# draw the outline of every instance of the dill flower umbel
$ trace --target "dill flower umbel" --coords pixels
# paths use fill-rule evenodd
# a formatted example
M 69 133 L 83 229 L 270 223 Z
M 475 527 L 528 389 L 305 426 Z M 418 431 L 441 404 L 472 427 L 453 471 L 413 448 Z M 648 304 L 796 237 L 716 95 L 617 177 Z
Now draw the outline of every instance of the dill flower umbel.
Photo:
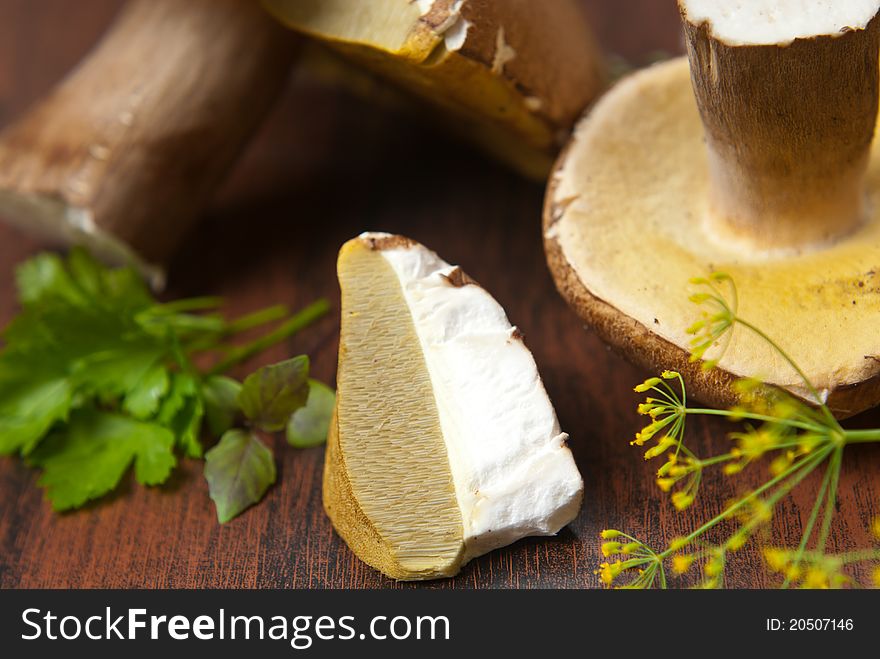
M 686 331 L 694 336 L 691 342 L 691 361 L 704 361 L 703 367 L 709 371 L 717 362 L 717 358 L 713 360 L 705 360 L 706 353 L 717 345 L 722 353 L 730 339 L 730 331 L 735 324 L 738 302 L 736 289 L 730 276 L 723 273 L 713 273 L 707 278 L 697 278 L 690 280 L 692 285 L 703 287 L 703 290 L 690 296 L 690 301 L 702 307 L 701 317 Z M 730 292 L 730 302 L 720 288 L 726 285 Z
M 602 546 L 603 557 L 617 559 L 612 562 L 602 562 L 596 572 L 606 587 L 635 588 L 651 588 L 656 584 L 664 588 L 666 587 L 666 576 L 663 564 L 663 559 L 642 542 L 627 534 L 614 530 L 606 530 L 601 533 L 602 538 L 619 538 L 629 542 L 605 542 Z M 621 584 L 620 582 L 625 575 L 626 579 Z
M 693 555 L 675 554 L 672 559 L 672 564 L 673 570 L 676 574 L 681 575 L 687 573 L 695 561 L 695 557 Z
M 688 406 L 685 382 L 678 372 L 667 371 L 636 386 L 634 391 L 648 395 L 636 410 L 650 419 L 630 444 L 644 448 L 644 460 L 665 459 L 657 471 L 656 484 L 678 511 L 691 507 L 698 498 L 704 471 L 715 468 L 732 478 L 756 464 L 766 464 L 769 476 L 762 484 L 728 503 L 722 511 L 690 534 L 673 540 L 665 550 L 655 550 L 621 531 L 602 531 L 603 540 L 618 540 L 602 544 L 602 556 L 616 561 L 602 563 L 598 572 L 605 586 L 632 588 L 667 587 L 665 564 L 676 575 L 683 575 L 699 564 L 699 588 L 723 588 L 729 558 L 757 537 L 766 537 L 777 506 L 814 471 L 823 471 L 822 479 L 797 548 L 763 547 L 763 557 L 769 572 L 778 576 L 781 587 L 838 588 L 854 583 L 846 570 L 859 563 L 880 563 L 880 550 L 862 550 L 838 555 L 825 552 L 835 515 L 843 449 L 852 443 L 880 443 L 880 430 L 846 430 L 839 424 L 803 371 L 775 341 L 738 315 L 737 287 L 728 275 L 718 273 L 691 282 L 705 289 L 689 298 L 702 309 L 701 317 L 692 327 L 692 361 L 703 361 L 703 367 L 712 369 L 721 357 L 734 327 L 738 325 L 765 340 L 797 375 L 812 398 L 812 406 L 779 391 L 771 390 L 753 380 L 739 380 L 733 387 L 741 402 L 732 410 L 715 410 Z M 701 459 L 685 445 L 686 420 L 692 416 L 719 416 L 744 425 L 743 429 L 729 434 L 729 451 Z M 733 525 L 721 543 L 706 544 L 706 535 L 718 527 Z M 872 524 L 872 532 L 880 541 L 880 516 Z M 880 586 L 880 566 L 873 570 L 874 581 Z M 708 351 L 713 350 L 713 359 L 705 359 Z

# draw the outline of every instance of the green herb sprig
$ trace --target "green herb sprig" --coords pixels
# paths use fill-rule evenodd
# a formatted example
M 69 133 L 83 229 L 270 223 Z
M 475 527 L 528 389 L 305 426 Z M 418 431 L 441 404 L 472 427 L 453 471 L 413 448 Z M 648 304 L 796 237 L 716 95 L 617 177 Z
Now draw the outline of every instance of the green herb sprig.
M 205 474 L 222 523 L 259 501 L 276 479 L 273 452 L 259 439 L 258 432 L 276 432 L 290 425 L 291 445 L 302 446 L 318 443 L 326 434 L 333 392 L 308 378 L 309 359 L 301 357 L 257 371 L 242 384 L 224 375 L 232 367 L 295 334 L 326 314 L 330 306 L 323 299 L 294 314 L 281 305 L 229 321 L 218 313 L 222 299 L 210 297 L 163 303 L 156 300 L 133 268 L 106 268 L 81 249 L 73 249 L 67 258 L 44 253 L 22 264 L 15 274 L 22 311 L 5 329 L 0 357 L 0 455 L 18 455 L 42 472 L 39 481 L 56 511 L 75 509 L 114 490 L 132 465 L 137 482 L 151 487 L 167 481 L 181 456 L 206 459 Z M 237 346 L 233 341 L 239 335 L 271 324 L 277 327 L 250 343 Z M 205 454 L 203 426 L 221 441 Z M 309 442 L 301 441 L 296 429 L 308 428 Z M 245 429 L 233 429 L 240 418 L 245 418 Z M 207 361 L 215 365 L 203 370 L 196 365 Z
M 843 452 L 851 444 L 880 443 L 880 429 L 850 430 L 841 427 L 809 378 L 784 349 L 760 329 L 738 315 L 736 286 L 730 276 L 719 273 L 691 281 L 702 289 L 690 299 L 704 309 L 701 318 L 690 328 L 692 361 L 702 361 L 704 369 L 715 368 L 736 325 L 756 334 L 787 362 L 809 392 L 810 404 L 778 390 L 768 389 L 755 380 L 740 380 L 734 384 L 741 403 L 730 411 L 690 407 L 683 377 L 670 370 L 635 387 L 636 392 L 649 394 L 637 411 L 651 419 L 631 443 L 646 446 L 645 460 L 666 457 L 657 474 L 657 484 L 679 511 L 689 508 L 697 500 L 704 471 L 715 467 L 730 477 L 763 463 L 769 472 L 765 482 L 729 503 L 724 510 L 685 536 L 672 540 L 664 550 L 655 550 L 632 535 L 613 529 L 602 531 L 602 554 L 609 560 L 601 564 L 598 572 L 605 585 L 629 588 L 668 587 L 668 570 L 680 576 L 700 567 L 700 587 L 723 588 L 729 558 L 759 536 L 758 531 L 768 527 L 779 504 L 814 471 L 823 470 L 822 480 L 798 546 L 789 548 L 766 543 L 761 550 L 768 570 L 779 577 L 779 587 L 829 588 L 856 585 L 848 570 L 856 563 L 874 563 L 873 580 L 880 588 L 880 548 L 868 548 L 835 555 L 826 551 L 835 515 Z M 686 419 L 697 416 L 720 416 L 745 425 L 742 430 L 728 434 L 733 445 L 727 452 L 701 459 L 685 445 Z M 706 539 L 716 527 L 729 528 L 720 542 Z M 880 542 L 880 517 L 873 523 L 872 532 Z M 705 359 L 709 350 L 717 351 L 715 359 Z

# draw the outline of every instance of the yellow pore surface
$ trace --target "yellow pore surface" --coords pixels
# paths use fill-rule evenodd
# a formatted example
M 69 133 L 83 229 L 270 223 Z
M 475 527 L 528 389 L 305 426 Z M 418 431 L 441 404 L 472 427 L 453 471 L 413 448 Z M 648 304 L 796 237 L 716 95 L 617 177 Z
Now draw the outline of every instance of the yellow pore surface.
M 703 128 L 692 89 L 687 60 L 682 58 L 647 69 L 626 79 L 600 101 L 578 128 L 559 176 L 554 199 L 564 211 L 549 233 L 557 237 L 567 258 L 588 291 L 686 351 L 691 337 L 685 332 L 701 312 L 689 299 L 691 278 L 721 270 L 733 276 L 739 290 L 739 315 L 762 329 L 788 352 L 821 391 L 860 382 L 878 373 L 880 288 L 880 146 L 874 145 L 866 183 L 871 217 L 864 227 L 833 245 L 810 252 L 768 253 L 719 240 L 706 224 L 708 196 L 708 160 Z M 719 366 L 736 375 L 756 377 L 806 395 L 797 375 L 764 341 L 738 326 Z
M 414 324 L 395 272 L 382 255 L 358 239 L 344 245 L 337 264 L 342 296 L 342 318 L 338 380 L 337 424 L 332 468 L 344 470 L 325 483 L 325 503 L 336 528 L 362 560 L 401 580 L 453 575 L 459 570 L 463 550 L 463 528 L 432 386 Z M 346 496 L 346 487 L 361 514 L 351 514 L 351 506 L 334 506 L 334 498 Z

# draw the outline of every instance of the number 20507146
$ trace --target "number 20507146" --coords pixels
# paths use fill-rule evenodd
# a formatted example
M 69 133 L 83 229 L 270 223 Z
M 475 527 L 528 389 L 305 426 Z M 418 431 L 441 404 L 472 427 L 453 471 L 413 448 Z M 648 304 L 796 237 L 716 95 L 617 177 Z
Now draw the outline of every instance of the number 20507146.
M 855 626 L 852 618 L 793 618 L 784 620 L 776 618 L 768 618 L 766 621 L 766 631 L 853 631 Z

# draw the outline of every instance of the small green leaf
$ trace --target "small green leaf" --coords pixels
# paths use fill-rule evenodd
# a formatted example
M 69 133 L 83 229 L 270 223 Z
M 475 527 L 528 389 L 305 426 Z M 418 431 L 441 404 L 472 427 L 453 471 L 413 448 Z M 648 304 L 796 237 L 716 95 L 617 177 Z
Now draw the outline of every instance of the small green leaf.
M 0 455 L 18 452 L 26 455 L 37 445 L 56 422 L 66 419 L 71 407 L 73 394 L 70 382 L 64 373 L 38 356 L 32 359 L 21 355 L 4 355 L 0 360 Z
M 151 368 L 129 392 L 124 401 L 123 408 L 136 418 L 143 420 L 150 418 L 157 413 L 161 400 L 167 394 L 170 384 L 170 378 L 167 370 L 162 364 L 158 363 Z
M 210 431 L 215 436 L 221 436 L 233 426 L 236 417 L 240 410 L 237 399 L 242 385 L 235 380 L 224 376 L 210 376 L 203 381 L 202 388 L 202 396 L 204 400 L 206 416 Z
M 238 398 L 238 402 L 244 414 L 259 428 L 267 432 L 277 432 L 285 428 L 292 414 L 306 403 L 309 391 L 308 381 L 309 361 L 307 356 L 299 356 L 292 359 L 260 369 L 246 378 Z
M 204 403 L 201 397 L 198 383 L 194 377 L 186 373 L 172 373 L 170 389 L 159 410 L 157 421 L 171 430 L 175 435 L 177 444 L 189 458 L 202 458 L 203 449 L 200 439 L 202 425 L 205 409 Z
M 335 394 L 333 390 L 320 382 L 309 379 L 310 390 L 306 405 L 295 412 L 291 417 L 287 427 L 287 440 L 290 445 L 296 448 L 307 448 L 319 445 L 326 441 L 335 403 Z
M 204 417 L 204 404 L 200 396 L 194 395 L 186 398 L 184 406 L 173 421 L 171 429 L 175 432 L 178 444 L 188 457 L 197 459 L 203 457 L 203 447 L 201 441 L 202 422 Z
M 78 247 L 71 250 L 68 259 L 69 270 L 79 288 L 92 298 L 99 298 L 105 294 L 104 285 L 104 274 L 107 269 L 83 249 Z
M 20 299 L 23 305 L 34 305 L 50 297 L 67 301 L 71 303 L 81 303 L 83 299 L 82 293 L 78 289 L 66 269 L 62 260 L 57 254 L 43 253 L 21 264 L 16 270 L 16 282 Z
M 144 381 L 155 376 L 154 371 L 160 365 L 166 349 L 145 337 L 138 337 L 137 339 L 108 345 L 102 350 L 97 348 L 86 357 L 74 363 L 73 368 L 76 381 L 91 391 L 103 396 L 124 396 L 137 391 Z
M 255 435 L 239 430 L 231 430 L 224 435 L 218 444 L 206 453 L 204 474 L 209 486 L 210 495 L 216 506 L 218 520 L 222 523 L 228 522 L 250 506 L 260 501 L 269 487 L 276 481 L 276 468 L 272 452 Z
M 142 484 L 155 485 L 166 481 L 176 463 L 173 452 L 174 436 L 169 430 L 158 425 L 136 421 L 128 417 L 88 408 L 73 413 L 67 425 L 50 434 L 29 457 L 29 463 L 44 469 L 38 484 L 46 488 L 54 509 L 60 511 L 78 507 L 90 500 L 101 497 L 115 488 L 130 465 L 134 462 L 136 479 Z

